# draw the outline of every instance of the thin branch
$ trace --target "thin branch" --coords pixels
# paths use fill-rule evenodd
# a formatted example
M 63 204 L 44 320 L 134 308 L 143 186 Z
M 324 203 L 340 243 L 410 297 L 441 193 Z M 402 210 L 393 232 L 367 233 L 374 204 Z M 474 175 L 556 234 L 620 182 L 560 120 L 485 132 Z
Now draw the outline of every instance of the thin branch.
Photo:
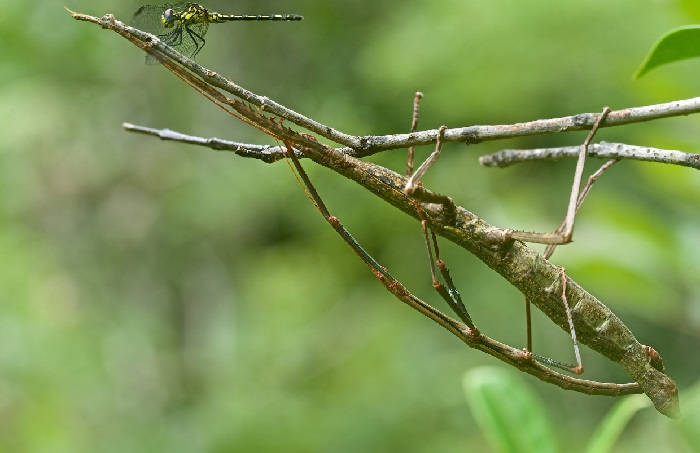
M 504 125 L 479 125 L 448 129 L 444 132 L 444 141 L 474 143 L 519 137 L 584 130 L 592 128 L 600 113 L 582 113 L 571 116 Z M 700 97 L 653 105 L 635 107 L 612 111 L 600 127 L 606 127 L 617 126 L 677 116 L 682 116 L 700 112 Z M 389 149 L 431 144 L 437 140 L 438 129 L 432 129 L 409 134 L 399 134 L 379 136 L 368 136 L 362 137 L 361 157 Z
M 456 206 L 454 223 L 446 224 L 440 206 L 427 203 L 421 206 L 430 228 L 438 234 L 456 243 L 472 253 L 514 285 L 554 322 L 566 331 L 568 327 L 560 296 L 551 288 L 559 279 L 559 269 L 522 243 L 509 239 L 505 231 L 490 225 L 462 207 Z M 195 64 L 196 70 L 208 74 L 201 79 L 168 60 L 163 65 L 200 93 L 228 112 L 263 132 L 293 145 L 315 162 L 351 179 L 391 204 L 416 218 L 414 199 L 403 192 L 407 180 L 402 176 L 381 166 L 355 158 L 319 143 L 311 136 L 298 133 L 281 125 L 278 120 L 264 116 L 262 110 L 235 99 L 228 98 L 207 82 L 213 72 Z M 678 410 L 677 388 L 674 382 L 659 369 L 660 358 L 650 353 L 650 348 L 639 343 L 632 333 L 606 306 L 567 276 L 567 297 L 570 302 L 578 339 L 620 365 L 640 386 L 661 413 L 674 416 Z M 100 19 L 74 14 L 75 19 L 90 21 L 116 32 L 151 54 L 172 59 L 198 74 L 192 67 L 181 62 L 181 55 L 159 42 L 145 42 L 134 35 L 135 30 L 107 15 Z M 398 298 L 408 298 L 388 275 L 378 272 L 376 276 L 390 289 L 394 288 Z M 655 112 L 656 117 L 670 116 L 668 112 Z M 155 49 L 156 45 L 166 50 Z
M 242 157 L 255 158 L 267 163 L 273 163 L 286 157 L 286 152 L 282 148 L 277 146 L 246 144 L 217 138 L 205 138 L 183 134 L 179 132 L 168 129 L 156 129 L 143 126 L 134 125 L 130 123 L 123 123 L 121 127 L 130 132 L 134 132 L 157 137 L 165 141 L 173 141 L 203 146 L 219 151 L 231 151 Z
M 698 169 L 700 169 L 700 154 L 695 154 L 674 150 L 669 150 L 618 143 L 602 142 L 590 145 L 588 155 L 590 157 L 605 159 L 628 159 L 671 164 Z M 523 150 L 515 149 L 505 149 L 495 153 L 481 156 L 479 160 L 481 165 L 492 167 L 505 167 L 525 161 L 536 160 L 556 160 L 578 156 L 581 146 L 568 146 L 566 147 L 543 148 Z
M 160 129 L 137 125 L 126 122 L 121 125 L 127 131 L 157 137 L 165 141 L 171 141 L 202 146 L 219 151 L 227 151 L 232 152 L 241 157 L 257 159 L 267 163 L 274 163 L 287 157 L 285 148 L 281 146 L 264 145 L 244 143 L 213 137 L 205 138 L 186 134 L 166 128 Z M 351 148 L 344 147 L 342 148 L 335 148 L 338 152 L 350 155 L 355 155 L 355 151 Z M 303 154 L 297 150 L 295 151 L 298 158 L 306 158 Z

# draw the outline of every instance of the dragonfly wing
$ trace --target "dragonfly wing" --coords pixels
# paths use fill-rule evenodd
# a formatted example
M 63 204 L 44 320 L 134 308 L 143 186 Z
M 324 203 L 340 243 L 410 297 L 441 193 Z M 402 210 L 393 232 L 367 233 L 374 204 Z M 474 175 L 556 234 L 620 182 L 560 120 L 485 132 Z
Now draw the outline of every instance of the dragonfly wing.
M 189 6 L 190 2 L 183 2 L 179 3 L 168 3 L 157 5 L 144 5 L 137 9 L 133 16 L 132 20 L 130 24 L 136 28 L 157 35 L 162 35 L 171 32 L 173 28 L 165 28 L 162 22 L 161 18 L 165 10 L 172 9 L 178 12 L 182 11 Z
M 197 49 L 194 42 L 184 31 L 182 25 L 178 24 L 173 28 L 166 28 L 163 24 L 161 18 L 165 10 L 172 9 L 178 12 L 182 11 L 189 6 L 190 2 L 182 2 L 180 3 L 169 3 L 158 5 L 144 5 L 137 9 L 131 22 L 134 27 L 157 36 L 164 43 L 187 55 Z M 146 64 L 158 64 L 158 60 L 147 54 L 146 59 Z
M 201 49 L 205 42 L 204 37 L 207 32 L 209 24 L 207 21 L 202 23 L 198 23 L 185 26 L 182 35 L 182 45 L 175 48 L 184 55 L 194 58 Z

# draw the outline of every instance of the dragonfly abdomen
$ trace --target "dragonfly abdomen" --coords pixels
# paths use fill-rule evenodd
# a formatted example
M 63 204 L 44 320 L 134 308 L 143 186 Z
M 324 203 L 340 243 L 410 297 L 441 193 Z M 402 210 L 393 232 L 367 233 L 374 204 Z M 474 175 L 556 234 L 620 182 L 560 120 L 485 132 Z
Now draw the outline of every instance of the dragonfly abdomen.
M 302 20 L 304 16 L 293 14 L 258 15 L 234 15 L 215 13 L 209 13 L 209 22 L 220 23 L 230 21 L 295 21 Z

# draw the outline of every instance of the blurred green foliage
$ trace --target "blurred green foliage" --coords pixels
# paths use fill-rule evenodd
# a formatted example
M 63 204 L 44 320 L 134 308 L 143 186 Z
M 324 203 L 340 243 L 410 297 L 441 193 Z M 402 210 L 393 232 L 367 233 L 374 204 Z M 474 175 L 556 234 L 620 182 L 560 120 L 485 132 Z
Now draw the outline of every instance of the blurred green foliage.
M 466 372 L 463 379 L 464 391 L 472 412 L 482 431 L 495 451 L 507 453 L 534 453 L 562 451 L 554 434 L 554 425 L 545 414 L 545 410 L 541 400 L 534 396 L 521 377 L 511 370 L 489 366 L 481 366 Z M 585 451 L 589 453 L 606 453 L 610 452 L 630 419 L 641 409 L 652 406 L 646 395 L 632 395 L 621 399 L 601 421 L 588 441 Z
M 494 360 L 469 349 L 387 294 L 309 204 L 284 163 L 271 165 L 122 132 L 121 121 L 243 141 L 269 143 L 267 138 L 228 117 L 159 67 L 145 66 L 140 51 L 114 34 L 70 19 L 61 2 L 31 0 L 0 3 L 0 296 L 0 450 L 41 452 L 138 451 L 472 451 L 488 446 L 463 401 L 459 378 L 465 370 Z M 211 28 L 199 61 L 245 86 L 337 128 L 357 134 L 406 132 L 415 90 L 425 92 L 420 128 L 513 122 L 688 98 L 698 95 L 700 62 L 693 60 L 658 69 L 638 82 L 629 78 L 655 39 L 667 30 L 693 21 L 681 1 L 636 0 L 575 2 L 496 0 L 388 0 L 383 2 L 211 0 L 207 6 L 229 13 L 303 13 L 303 23 L 222 25 Z M 695 359 L 700 333 L 700 178 L 690 169 L 625 161 L 604 175 L 580 213 L 573 244 L 559 248 L 553 259 L 615 311 L 645 344 L 654 345 L 683 390 L 699 379 L 700 363 Z M 584 133 L 510 140 L 473 146 L 448 143 L 438 164 L 427 174 L 425 183 L 498 226 L 552 231 L 564 214 L 574 162 L 530 163 L 502 170 L 479 168 L 477 156 L 504 147 L 534 147 L 581 143 Z M 417 223 L 336 174 L 305 164 L 330 208 L 375 256 L 422 297 L 439 305 L 431 286 Z M 524 343 L 523 301 L 515 290 L 466 252 L 442 241 L 443 252 L 479 326 L 491 336 L 516 345 Z M 566 445 L 581 446 L 615 400 L 569 393 L 526 377 Z M 697 152 L 700 128 L 697 115 L 602 130 L 596 138 Z M 618 451 L 677 451 L 688 446 L 659 414 L 646 410 L 634 419 L 617 444 Z M 538 313 L 534 318 L 535 350 L 559 359 L 572 354 L 566 335 Z M 66 5 L 77 11 L 129 19 L 137 1 L 73 0 Z M 587 377 L 605 380 L 627 380 L 617 365 L 584 349 Z M 406 152 L 397 149 L 371 160 L 403 172 Z M 684 432 L 697 436 L 697 425 L 687 424 Z

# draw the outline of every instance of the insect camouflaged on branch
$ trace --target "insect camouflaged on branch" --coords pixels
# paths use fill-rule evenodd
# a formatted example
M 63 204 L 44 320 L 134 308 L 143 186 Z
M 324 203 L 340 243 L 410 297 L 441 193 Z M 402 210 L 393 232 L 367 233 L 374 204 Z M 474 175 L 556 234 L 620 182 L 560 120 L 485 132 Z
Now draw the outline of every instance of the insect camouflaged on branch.
M 481 335 L 475 337 L 464 332 L 464 324 L 450 318 L 412 295 L 397 281 L 381 272 L 386 270 L 361 254 L 363 261 L 372 267 L 375 274 L 394 295 L 461 339 L 465 343 L 543 380 L 565 388 L 589 394 L 619 395 L 644 391 L 660 412 L 671 416 L 678 412 L 677 386 L 664 372 L 659 358 L 650 348 L 639 343 L 632 333 L 606 306 L 571 279 L 567 280 L 567 298 L 576 302 L 574 322 L 580 341 L 621 365 L 637 383 L 618 384 L 589 381 L 562 375 L 524 356 L 523 352 Z M 404 193 L 407 179 L 393 171 L 313 141 L 270 120 L 251 108 L 247 103 L 226 97 L 220 89 L 256 106 L 264 98 L 197 64 L 160 40 L 154 42 L 151 35 L 125 25 L 109 13 L 101 18 L 71 12 L 74 19 L 91 22 L 114 31 L 148 53 L 157 53 L 166 68 L 182 79 L 185 83 L 234 116 L 284 142 L 289 159 L 295 160 L 294 146 L 311 160 L 351 179 L 379 197 L 413 217 L 417 217 L 413 198 Z M 441 208 L 430 202 L 422 206 L 428 224 L 436 233 L 468 250 L 511 283 L 558 325 L 568 331 L 561 295 L 547 293 L 546 288 L 552 281 L 561 277 L 561 270 L 519 241 L 510 241 L 510 251 L 506 255 L 493 252 L 493 231 L 502 231 L 460 206 L 455 207 L 456 220 L 452 226 L 445 227 Z M 611 125 L 640 121 L 641 116 L 630 115 L 632 111 L 641 111 L 645 120 L 700 111 L 700 98 L 674 102 L 672 111 L 666 108 L 667 104 L 624 110 L 626 120 L 615 119 L 613 111 Z M 351 136 L 322 125 L 270 100 L 275 114 L 324 137 L 331 136 L 346 144 L 362 143 L 362 137 Z M 414 142 L 392 140 L 384 145 L 421 144 L 424 139 L 430 141 L 435 131 L 416 133 Z M 475 126 L 497 131 L 511 126 Z M 546 120 L 553 124 L 559 124 L 568 118 Z M 340 223 L 330 215 L 328 220 L 334 227 Z M 538 133 L 553 132 L 538 128 Z M 574 129 L 557 128 L 555 132 Z

